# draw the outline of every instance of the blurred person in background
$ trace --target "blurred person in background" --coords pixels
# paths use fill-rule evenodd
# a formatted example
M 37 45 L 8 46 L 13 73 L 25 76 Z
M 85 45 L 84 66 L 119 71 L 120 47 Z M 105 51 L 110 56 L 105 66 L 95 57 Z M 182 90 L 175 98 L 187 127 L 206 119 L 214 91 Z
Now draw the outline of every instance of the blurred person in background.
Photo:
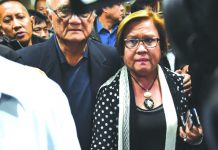
M 92 34 L 92 38 L 104 44 L 111 45 L 109 46 L 114 46 L 116 41 L 116 36 L 117 28 L 120 22 L 123 18 L 125 14 L 125 10 L 123 4 L 121 3 L 117 4 L 115 4 L 111 6 L 107 6 L 96 11 L 97 16 L 94 22 L 94 25 Z
M 33 28 L 33 34 L 44 39 L 48 39 L 49 38 L 49 34 L 47 22 L 47 17 L 37 11 L 33 10 L 28 10 L 29 14 L 34 17 Z
M 47 14 L 46 0 L 35 0 L 35 2 L 34 6 L 35 10 L 41 13 L 46 16 Z
M 35 5 L 34 6 L 35 10 L 43 14 L 43 15 L 47 17 L 47 15 L 48 15 L 47 11 L 46 0 L 35 0 Z M 49 35 L 50 38 L 53 34 L 53 31 L 51 23 L 48 18 L 46 20 L 47 23 L 46 23 L 48 27 Z
M 0 29 L 3 34 L 3 36 L 5 36 L 6 46 L 8 43 L 11 47 L 11 48 L 15 50 L 38 43 L 42 42 L 45 40 L 41 38 L 33 35 L 33 17 L 30 17 L 30 16 L 26 8 L 19 1 L 11 0 L 2 0 L 0 3 Z M 10 44 L 14 41 L 15 44 Z

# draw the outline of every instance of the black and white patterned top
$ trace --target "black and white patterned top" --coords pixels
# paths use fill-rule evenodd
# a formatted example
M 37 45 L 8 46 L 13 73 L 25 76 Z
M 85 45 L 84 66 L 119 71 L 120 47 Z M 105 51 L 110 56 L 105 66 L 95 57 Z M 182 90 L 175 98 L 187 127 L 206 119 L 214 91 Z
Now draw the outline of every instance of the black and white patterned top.
M 93 115 L 94 115 L 93 120 L 93 131 L 92 129 L 93 134 L 92 135 L 91 150 L 114 150 L 118 149 L 118 127 L 119 105 L 119 83 L 120 73 L 118 73 L 112 82 L 108 85 L 101 87 L 97 95 L 97 103 L 96 103 Z M 188 101 L 184 93 L 183 86 L 183 77 L 176 74 L 165 68 L 162 68 L 163 70 L 173 98 L 177 113 L 177 117 L 182 112 L 187 110 L 188 108 Z

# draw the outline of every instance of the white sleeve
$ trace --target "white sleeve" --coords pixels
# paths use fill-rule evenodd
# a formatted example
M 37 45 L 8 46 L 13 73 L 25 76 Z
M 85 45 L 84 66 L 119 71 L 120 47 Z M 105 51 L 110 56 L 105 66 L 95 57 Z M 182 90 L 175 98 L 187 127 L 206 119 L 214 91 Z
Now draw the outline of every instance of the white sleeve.
M 50 102 L 48 105 L 50 104 L 51 112 L 47 122 L 48 124 L 49 136 L 52 137 L 51 142 L 49 148 L 50 146 L 52 150 L 81 150 L 80 145 L 77 136 L 76 128 L 74 120 L 70 110 L 68 100 L 58 85 L 55 85 L 53 89 L 49 89 L 49 93 L 47 93 L 48 98 Z

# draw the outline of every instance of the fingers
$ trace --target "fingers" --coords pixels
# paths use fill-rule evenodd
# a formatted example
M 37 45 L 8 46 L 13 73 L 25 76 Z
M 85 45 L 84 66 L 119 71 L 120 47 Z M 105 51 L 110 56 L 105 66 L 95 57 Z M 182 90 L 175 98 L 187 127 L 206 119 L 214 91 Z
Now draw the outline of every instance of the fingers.
M 183 74 L 185 73 L 182 74 L 184 78 L 183 81 L 183 85 L 185 93 L 190 94 L 191 94 L 192 84 L 191 80 L 191 76 L 188 74 Z
M 187 95 L 190 97 L 191 96 L 192 84 L 191 75 L 185 72 L 184 70 L 179 69 L 175 71 L 176 73 L 180 74 L 184 77 L 183 80 L 183 84 L 184 92 L 188 94 Z M 186 70 L 187 72 L 187 67 Z
M 180 74 L 184 77 L 183 82 L 185 84 L 190 83 L 191 85 L 191 75 L 190 75 L 186 73 L 185 73 Z
M 182 74 L 182 70 L 180 69 L 179 69 L 175 71 L 176 73 L 181 74 Z
M 184 131 L 184 128 L 180 127 L 180 134 L 179 132 L 180 137 L 184 140 L 183 141 L 190 143 L 191 142 L 196 141 L 200 139 L 202 137 L 203 133 L 202 131 L 203 131 L 201 126 L 199 127 L 194 126 L 190 129 L 186 127 Z
M 183 87 L 186 93 L 192 89 L 191 82 L 191 80 L 189 81 L 183 85 Z
M 181 138 L 182 138 L 184 142 L 187 142 L 187 135 L 183 128 L 184 127 L 180 127 L 180 131 L 179 134 Z
M 189 65 L 186 65 L 182 67 L 182 72 L 184 73 L 188 73 L 189 71 Z

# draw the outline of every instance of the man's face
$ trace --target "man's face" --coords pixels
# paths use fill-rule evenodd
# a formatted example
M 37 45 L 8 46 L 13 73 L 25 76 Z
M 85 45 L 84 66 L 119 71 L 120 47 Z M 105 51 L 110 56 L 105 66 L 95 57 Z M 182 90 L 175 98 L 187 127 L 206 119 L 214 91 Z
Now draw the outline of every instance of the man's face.
M 50 13 L 49 14 L 49 18 L 51 22 L 55 33 L 56 33 L 58 40 L 61 40 L 65 42 L 81 42 L 87 40 L 89 36 L 91 33 L 93 25 L 94 17 L 92 12 L 88 13 L 85 15 L 78 15 L 80 16 L 70 13 L 68 13 L 70 9 L 70 1 L 68 0 L 54 0 L 51 5 L 51 9 L 53 9 L 54 10 Z M 67 14 L 69 14 L 64 17 L 62 16 L 61 18 L 61 14 Z
M 47 25 L 45 21 L 42 22 L 38 24 L 34 24 L 33 27 L 33 34 L 45 39 L 48 39 L 49 38 L 49 34 Z
M 43 14 L 44 15 L 46 15 L 46 8 L 47 10 L 46 4 L 46 0 L 38 0 L 37 4 L 36 5 L 36 11 L 37 11 Z
M 115 22 L 119 22 L 123 19 L 125 11 L 123 10 L 125 10 L 123 5 L 121 4 L 116 4 L 111 7 L 108 7 L 104 8 L 104 10 L 107 14 L 107 18 L 108 17 L 115 21 Z
M 16 1 L 7 1 L 9 2 L 4 2 L 4 3 L 0 5 L 0 28 L 4 34 L 6 34 L 8 37 L 17 39 L 19 42 L 29 44 L 30 40 L 31 42 L 32 32 L 32 19 L 29 15 L 27 11 L 24 6 L 20 3 Z

